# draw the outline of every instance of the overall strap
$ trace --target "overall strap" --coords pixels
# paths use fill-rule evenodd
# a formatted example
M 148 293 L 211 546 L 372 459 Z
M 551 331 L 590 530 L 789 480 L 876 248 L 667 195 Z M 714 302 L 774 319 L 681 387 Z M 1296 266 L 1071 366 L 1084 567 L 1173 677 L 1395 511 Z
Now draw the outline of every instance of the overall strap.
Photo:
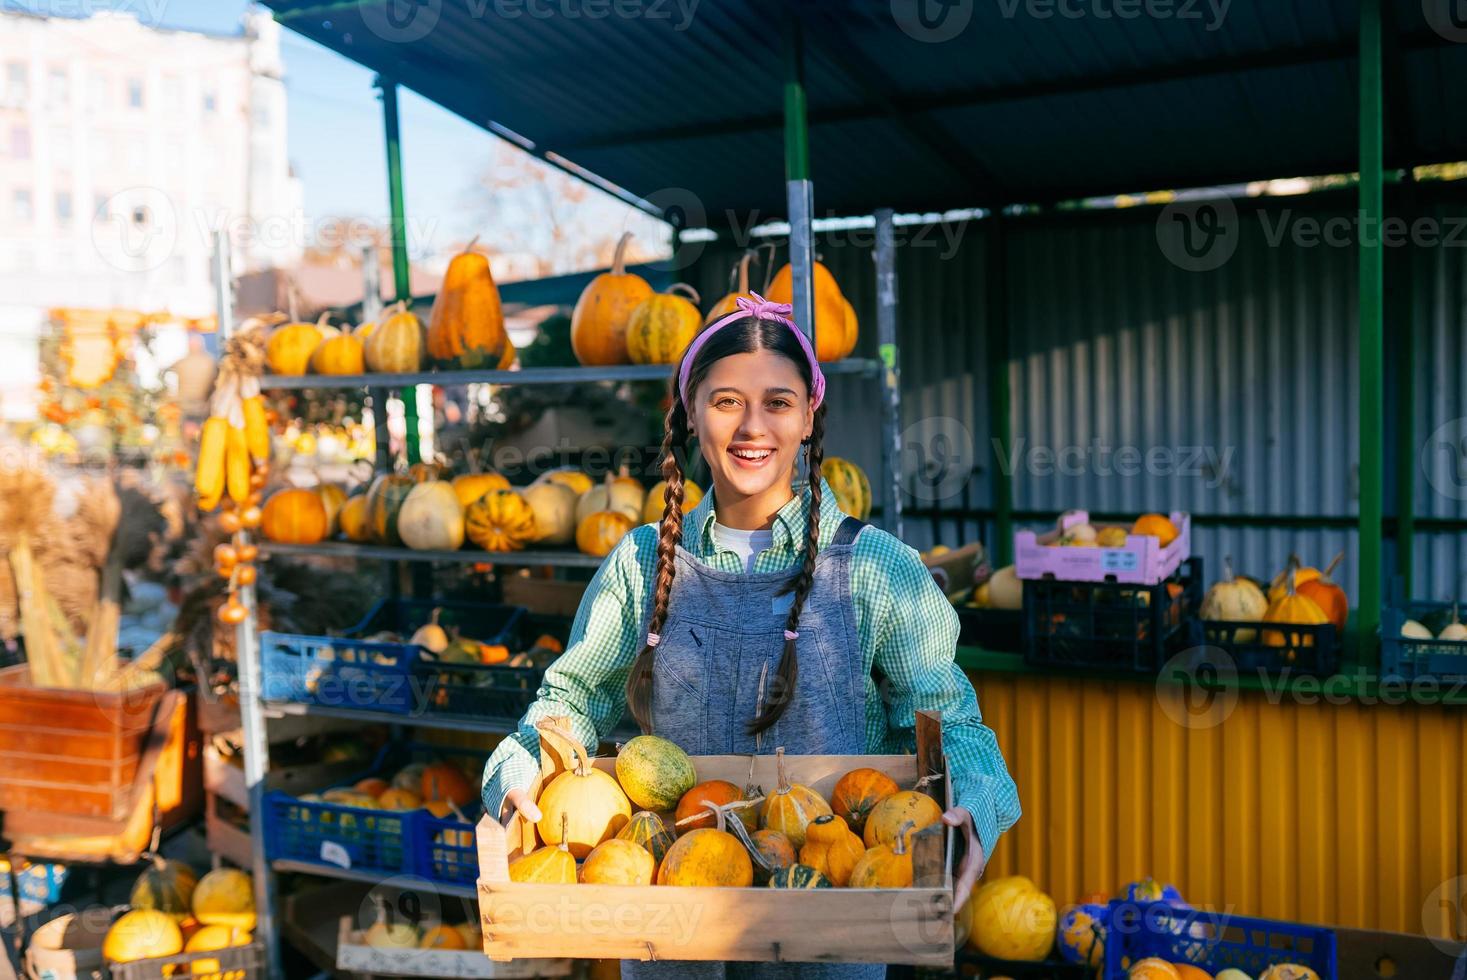
M 852 516 L 846 516 L 838 527 L 828 547 L 836 547 L 853 545 L 857 536 L 868 523 Z

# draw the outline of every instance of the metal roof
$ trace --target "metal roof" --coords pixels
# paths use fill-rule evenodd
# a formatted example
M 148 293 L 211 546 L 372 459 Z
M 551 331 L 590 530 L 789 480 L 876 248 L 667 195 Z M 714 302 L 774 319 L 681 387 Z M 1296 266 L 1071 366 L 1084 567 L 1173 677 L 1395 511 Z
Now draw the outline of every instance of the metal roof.
M 679 207 L 692 227 L 784 215 L 782 24 L 792 14 L 801 25 L 816 215 L 868 213 L 876 205 L 918 211 L 1354 171 L 1357 157 L 1356 2 L 1333 0 L 948 0 L 941 7 L 922 0 L 536 0 L 264 0 L 284 25 L 396 81 L 490 131 L 511 132 L 553 163 L 587 170 L 656 208 Z M 1467 158 L 1467 117 L 1450 100 L 1467 86 L 1467 28 L 1446 19 L 1451 0 L 1384 0 L 1387 168 Z M 919 4 L 946 12 L 946 20 L 897 23 Z

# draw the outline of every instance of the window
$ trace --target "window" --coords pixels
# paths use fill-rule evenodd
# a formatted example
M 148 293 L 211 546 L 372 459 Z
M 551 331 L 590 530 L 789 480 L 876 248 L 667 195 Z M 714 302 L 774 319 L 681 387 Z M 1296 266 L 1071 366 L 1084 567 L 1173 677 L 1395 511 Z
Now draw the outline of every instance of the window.
M 20 160 L 30 159 L 31 153 L 31 140 L 29 127 L 22 125 L 13 125 L 10 132 L 10 156 L 15 159 Z
M 32 196 L 29 189 L 19 188 L 12 191 L 12 212 L 16 221 L 29 222 L 33 220 L 34 216 Z
M 27 64 L 21 62 L 11 62 L 7 64 L 6 79 L 6 99 L 9 104 L 18 105 L 25 103 L 29 97 L 28 74 Z
M 72 218 L 72 197 L 69 191 L 58 191 L 55 196 L 55 210 L 58 223 L 65 225 L 70 223 Z
M 127 104 L 130 108 L 137 109 L 142 109 L 144 104 L 144 94 L 143 81 L 138 78 L 131 78 L 127 80 Z
M 205 91 L 203 98 L 203 112 L 210 114 L 215 113 L 217 106 L 217 100 L 215 92 L 211 89 Z
M 47 108 L 53 110 L 66 108 L 69 103 L 69 74 L 64 68 L 54 68 L 49 71 L 46 94 Z

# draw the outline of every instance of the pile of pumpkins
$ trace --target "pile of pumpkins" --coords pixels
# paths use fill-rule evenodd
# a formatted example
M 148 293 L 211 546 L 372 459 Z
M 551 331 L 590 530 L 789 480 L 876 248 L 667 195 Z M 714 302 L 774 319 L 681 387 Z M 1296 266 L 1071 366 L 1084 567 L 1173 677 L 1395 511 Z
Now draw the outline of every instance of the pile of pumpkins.
M 307 793 L 296 797 L 300 802 L 340 805 L 372 810 L 405 811 L 424 809 L 439 819 L 453 818 L 468 823 L 465 810 L 474 808 L 479 797 L 475 787 L 481 762 L 466 758 L 463 766 L 440 760 L 411 763 L 386 776 L 368 776 L 349 786 L 331 788 L 319 793 Z
M 1179 530 L 1169 518 L 1159 513 L 1142 514 L 1129 528 L 1123 525 L 1093 525 L 1087 522 L 1060 529 L 1059 534 L 1045 542 L 1045 546 L 1116 548 L 1125 547 L 1128 535 L 1157 537 L 1161 548 L 1170 545 L 1179 535 Z
M 1323 570 L 1304 565 L 1298 555 L 1291 555 L 1285 567 L 1271 581 L 1266 590 L 1257 580 L 1234 574 L 1230 557 L 1224 560 L 1222 579 L 1210 586 L 1199 609 L 1204 623 L 1271 623 L 1314 626 L 1332 623 L 1338 635 L 1342 635 L 1348 618 L 1349 602 L 1344 590 L 1332 580 L 1332 576 L 1345 555 L 1341 553 Z M 1291 649 L 1314 646 L 1314 635 L 1280 630 L 1261 630 L 1261 641 L 1264 645 Z M 1231 629 L 1232 642 L 1245 644 L 1261 642 L 1258 629 Z
M 221 867 L 198 878 L 191 867 L 181 862 L 152 857 L 150 866 L 139 875 L 130 893 L 130 909 L 112 924 L 103 940 L 103 958 L 111 964 L 200 952 L 209 952 L 251 944 L 256 921 L 252 878 L 246 871 Z M 220 961 L 200 958 L 189 965 L 194 974 L 219 974 Z
M 402 301 L 385 310 L 380 322 L 363 324 L 355 328 L 331 326 L 326 313 L 316 322 L 288 322 L 275 327 L 266 338 L 266 359 L 271 374 L 297 376 L 309 374 L 346 376 L 367 373 L 412 373 L 429 367 L 470 370 L 507 369 L 514 363 L 515 351 L 507 336 L 499 293 L 491 275 L 488 257 L 474 250 L 477 237 L 449 262 L 426 328 Z
M 1459 643 L 1467 641 L 1467 626 L 1460 620 L 1459 605 L 1454 602 L 1449 613 L 1443 612 L 1437 615 L 1423 617 L 1424 621 L 1409 618 L 1403 623 L 1400 634 L 1403 639 L 1412 640 L 1430 640 L 1434 639 Z M 1444 652 L 1451 654 L 1461 654 L 1461 649 L 1448 647 Z M 1432 626 L 1437 627 L 1437 632 L 1433 635 Z
M 513 488 L 501 473 L 473 472 L 454 476 L 440 463 L 418 463 L 403 473 L 381 475 L 352 495 L 334 484 L 276 490 L 264 503 L 261 527 L 269 541 L 291 544 L 314 544 L 339 534 L 352 541 L 423 550 L 458 550 L 466 540 L 488 552 L 518 551 L 532 545 L 559 547 L 573 544 L 585 554 L 604 558 L 637 524 L 658 522 L 662 517 L 666 484 L 661 480 L 648 491 L 625 467 L 598 483 L 577 468 L 548 470 L 527 487 Z M 843 512 L 865 519 L 872 503 L 869 480 L 855 463 L 835 457 L 824 460 L 821 468 Z M 704 491 L 691 481 L 684 481 L 684 513 L 700 503 Z
M 738 286 L 710 308 L 706 317 L 698 310 L 699 293 L 680 283 L 665 293 L 656 293 L 644 278 L 625 270 L 625 252 L 631 236 L 628 232 L 619 239 L 610 270 L 595 277 L 584 289 L 573 310 L 571 320 L 571 345 L 578 362 L 589 367 L 625 364 L 676 364 L 701 328 L 737 309 L 737 299 L 750 295 L 748 272 L 752 251 L 737 264 Z M 838 360 L 851 356 L 858 338 L 858 323 L 854 309 L 825 265 L 815 261 L 813 268 L 816 354 L 820 361 Z M 763 294 L 770 301 L 793 304 L 793 273 L 787 263 L 769 281 Z
M 509 863 L 509 879 L 520 883 L 745 887 L 758 883 L 775 888 L 904 888 L 914 884 L 910 839 L 915 832 L 940 821 L 940 805 L 918 788 L 903 789 L 886 774 L 871 768 L 852 769 L 837 781 L 829 799 L 788 778 L 782 750 L 777 753 L 778 785 L 766 795 L 759 787 L 717 779 L 700 781 L 691 758 L 674 743 L 653 735 L 639 735 L 622 746 L 615 761 L 615 776 L 593 766 L 584 748 L 566 733 L 541 725 L 542 740 L 551 739 L 573 763 L 544 786 L 536 803 L 542 815 L 535 828 L 542 845 Z
M 381 915 L 363 934 L 362 940 L 366 945 L 378 949 L 405 950 L 413 949 L 458 951 L 483 949 L 483 937 L 476 921 L 468 921 L 455 925 L 437 923 L 426 927 L 402 920 L 393 920 Z

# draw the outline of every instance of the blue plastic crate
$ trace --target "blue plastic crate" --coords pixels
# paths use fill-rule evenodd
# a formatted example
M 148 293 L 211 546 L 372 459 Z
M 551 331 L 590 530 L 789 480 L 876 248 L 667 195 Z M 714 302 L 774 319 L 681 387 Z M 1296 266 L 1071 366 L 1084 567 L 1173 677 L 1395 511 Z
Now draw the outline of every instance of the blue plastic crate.
M 1293 963 L 1309 967 L 1323 980 L 1337 980 L 1336 934 L 1327 928 L 1252 917 L 1209 912 L 1161 902 L 1140 904 L 1113 900 L 1107 906 L 1104 980 L 1125 980 L 1129 966 L 1147 957 L 1194 964 L 1214 974 L 1230 966 L 1256 977 L 1272 964 Z
M 470 885 L 477 881 L 479 872 L 474 817 L 469 811 L 464 811 L 467 822 L 459 820 L 455 817 L 438 818 L 423 810 L 423 818 L 415 830 L 415 849 L 414 864 L 417 874 L 434 881 Z
M 47 906 L 53 905 L 60 901 L 62 888 L 68 875 L 67 866 L 51 863 L 32 863 L 16 857 L 15 876 L 19 887 L 20 897 L 24 900 Z M 8 899 L 12 896 L 10 872 L 0 870 L 0 898 Z
M 1429 676 L 1447 679 L 1467 678 L 1467 641 L 1408 639 L 1401 637 L 1401 630 L 1408 618 L 1421 621 L 1443 613 L 1450 614 L 1453 603 L 1441 602 L 1412 602 L 1384 606 L 1380 628 L 1382 677 L 1395 676 L 1410 679 Z M 1467 602 L 1457 604 L 1461 614 L 1467 615 Z

